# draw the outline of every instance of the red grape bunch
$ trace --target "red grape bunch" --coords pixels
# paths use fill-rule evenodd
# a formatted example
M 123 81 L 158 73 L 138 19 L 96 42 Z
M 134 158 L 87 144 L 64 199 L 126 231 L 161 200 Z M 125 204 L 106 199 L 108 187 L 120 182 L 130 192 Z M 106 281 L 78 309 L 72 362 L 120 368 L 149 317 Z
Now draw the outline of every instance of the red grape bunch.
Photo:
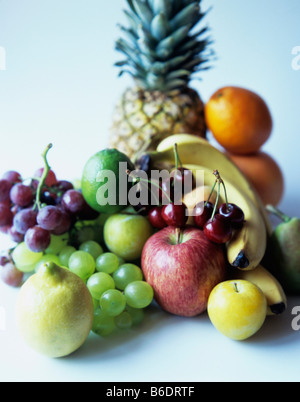
M 72 183 L 67 180 L 58 180 L 55 173 L 48 164 L 47 159 L 47 153 L 51 147 L 51 143 L 45 151 L 43 155 L 45 166 L 35 171 L 32 178 L 27 179 L 23 179 L 19 172 L 12 170 L 5 172 L 0 180 L 0 231 L 8 235 L 13 242 L 18 243 L 25 242 L 26 246 L 33 252 L 43 252 L 49 247 L 51 239 L 51 235 L 62 235 L 70 231 L 78 220 L 94 220 L 99 214 L 92 209 L 86 202 L 81 192 L 75 189 Z M 5 267 L 8 264 L 14 264 L 8 255 L 1 259 L 1 266 Z

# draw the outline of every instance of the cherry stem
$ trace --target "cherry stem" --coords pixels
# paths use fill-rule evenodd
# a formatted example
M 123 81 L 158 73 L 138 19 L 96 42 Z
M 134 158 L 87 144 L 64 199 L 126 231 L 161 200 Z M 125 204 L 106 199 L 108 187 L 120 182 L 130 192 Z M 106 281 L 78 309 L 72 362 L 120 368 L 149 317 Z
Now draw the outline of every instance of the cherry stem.
M 208 206 L 207 205 L 214 191 L 216 185 L 218 181 L 219 180 L 216 180 L 212 187 L 210 194 L 204 205 L 204 206 Z
M 291 219 L 292 218 L 282 212 L 274 206 L 272 205 L 266 205 L 266 210 L 276 216 L 284 222 L 286 223 L 290 221 Z
M 175 173 L 174 182 L 174 186 L 175 184 L 175 183 L 177 175 L 177 171 L 179 171 L 178 166 L 178 161 L 182 170 L 181 174 L 183 175 L 183 166 L 179 156 L 177 143 L 175 143 L 174 146 L 175 163 L 176 175 Z
M 178 161 L 180 166 L 182 169 L 183 167 L 183 166 L 179 156 L 177 143 L 175 143 L 174 146 L 175 162 L 175 167 L 177 172 L 178 168 Z
M 158 184 L 150 180 L 144 179 L 140 177 L 134 177 L 130 176 L 134 179 L 132 180 L 137 183 L 142 182 L 147 183 L 152 185 L 152 184 L 161 190 L 164 194 L 170 203 L 172 202 L 171 198 L 169 196 L 166 191 L 164 191 L 162 187 Z M 126 172 L 129 177 L 132 171 L 128 170 Z M 156 198 L 157 203 L 160 201 Z M 151 193 L 152 195 L 152 192 Z
M 218 171 L 219 170 L 215 170 L 213 173 L 216 177 L 219 183 L 222 184 L 224 190 L 226 206 L 226 210 L 229 211 L 228 204 L 228 200 L 226 188 L 225 184 Z
M 53 145 L 52 144 L 48 144 L 48 145 L 42 154 L 42 159 L 43 157 L 45 167 L 44 168 L 41 178 L 39 179 L 39 183 L 37 189 L 36 195 L 36 199 L 33 207 L 33 211 L 37 207 L 39 211 L 41 208 L 41 204 L 40 200 L 41 192 L 48 174 L 51 168 L 48 163 L 47 158 L 48 151 L 52 148 Z
M 228 200 L 226 188 L 224 181 L 221 179 L 219 180 L 221 181 L 224 191 L 225 197 L 226 207 L 227 211 L 229 211 L 228 204 Z
M 217 180 L 218 184 L 217 197 L 214 207 L 211 219 L 211 221 L 213 221 L 217 208 L 219 202 L 220 190 L 220 182 L 221 181 Z

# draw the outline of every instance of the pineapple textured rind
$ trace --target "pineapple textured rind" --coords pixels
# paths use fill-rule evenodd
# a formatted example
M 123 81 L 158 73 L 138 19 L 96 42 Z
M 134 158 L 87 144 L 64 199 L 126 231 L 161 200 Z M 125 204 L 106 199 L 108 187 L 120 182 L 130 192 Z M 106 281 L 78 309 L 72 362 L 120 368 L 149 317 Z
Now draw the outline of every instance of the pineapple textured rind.
M 206 137 L 206 127 L 204 115 L 204 105 L 198 93 L 189 86 L 191 80 L 196 73 L 209 68 L 208 64 L 213 53 L 210 48 L 211 40 L 207 35 L 208 27 L 198 28 L 198 23 L 202 21 L 206 13 L 201 11 L 201 0 L 127 0 L 129 8 L 124 11 L 127 21 L 127 26 L 119 25 L 123 36 L 116 41 L 116 49 L 125 57 L 115 65 L 120 68 L 120 75 L 127 73 L 131 75 L 134 81 L 134 88 L 125 91 L 115 109 L 111 130 L 110 145 L 127 154 L 130 158 L 134 158 L 142 151 L 152 150 L 165 137 L 173 134 L 182 133 L 194 134 L 202 137 Z
M 130 158 L 134 159 L 137 153 L 142 149 L 146 151 L 154 150 L 159 142 L 166 137 L 172 134 L 185 133 L 194 134 L 204 138 L 206 135 L 206 128 L 204 116 L 204 105 L 195 91 L 189 89 L 187 93 L 179 93 L 173 96 L 163 94 L 158 91 L 152 92 L 136 87 L 126 91 L 116 106 L 111 129 L 110 146 L 119 150 L 124 153 Z

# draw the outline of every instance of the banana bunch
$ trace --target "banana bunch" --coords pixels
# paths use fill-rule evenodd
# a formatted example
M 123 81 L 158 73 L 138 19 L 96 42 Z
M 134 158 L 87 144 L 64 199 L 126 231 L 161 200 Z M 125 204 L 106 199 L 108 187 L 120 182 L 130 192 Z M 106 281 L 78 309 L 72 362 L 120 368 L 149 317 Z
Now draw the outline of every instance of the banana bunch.
M 286 299 L 283 289 L 277 280 L 265 269 L 260 265 L 266 252 L 268 236 L 272 234 L 273 229 L 262 201 L 247 179 L 226 155 L 212 145 L 206 140 L 190 134 L 177 134 L 168 137 L 159 144 L 156 151 L 151 152 L 150 156 L 153 166 L 174 166 L 174 145 L 177 144 L 177 149 L 182 166 L 194 172 L 195 178 L 199 169 L 204 175 L 204 185 L 211 188 L 215 182 L 216 178 L 213 174 L 213 170 L 218 170 L 225 184 L 229 202 L 237 205 L 243 210 L 245 217 L 245 222 L 242 228 L 234 232 L 230 241 L 226 243 L 227 258 L 230 265 L 235 268 L 236 278 L 248 279 L 258 285 L 265 293 L 269 307 L 269 315 L 281 313 L 285 309 Z M 193 208 L 193 204 L 188 207 Z

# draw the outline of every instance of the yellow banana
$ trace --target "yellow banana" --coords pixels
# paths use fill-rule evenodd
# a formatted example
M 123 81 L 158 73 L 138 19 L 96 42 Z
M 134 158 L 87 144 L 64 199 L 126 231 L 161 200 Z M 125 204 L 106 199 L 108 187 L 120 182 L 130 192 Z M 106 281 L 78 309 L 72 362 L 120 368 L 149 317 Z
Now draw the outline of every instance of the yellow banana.
M 203 144 L 203 139 L 205 143 L 206 142 L 208 141 L 206 140 L 202 138 L 195 135 L 189 134 L 185 134 L 179 133 L 181 134 L 175 134 L 167 137 L 160 142 L 157 147 L 157 151 L 159 152 L 163 152 L 166 150 L 173 149 L 175 143 L 179 145 L 183 143 L 187 144 L 191 144 L 198 143 Z
M 271 235 L 273 231 L 271 222 L 261 199 L 253 187 L 248 180 L 236 165 L 222 152 L 211 144 L 206 140 L 191 134 L 178 134 L 167 137 L 158 145 L 157 150 L 150 153 L 151 159 L 155 165 L 156 164 L 167 163 L 174 164 L 174 146 L 176 142 L 180 159 L 183 164 L 191 164 L 200 165 L 212 170 L 218 169 L 221 174 L 223 179 L 231 182 L 250 198 L 260 211 L 265 223 L 269 235 Z
M 238 188 L 228 180 L 224 180 L 228 197 L 228 201 L 236 204 L 243 210 L 245 217 L 245 222 L 242 228 L 234 232 L 231 240 L 226 244 L 227 256 L 228 262 L 234 267 L 245 270 L 251 270 L 256 268 L 260 263 L 265 255 L 267 244 L 267 233 L 265 224 L 260 211 L 250 198 Z M 184 164 L 183 166 L 191 170 L 196 175 L 197 170 L 203 171 L 204 175 L 204 185 L 212 187 L 216 179 L 212 171 L 203 166 L 197 165 Z M 222 171 L 219 171 L 222 178 Z
M 277 315 L 281 314 L 286 310 L 287 306 L 287 298 L 285 293 L 281 285 L 277 279 L 266 269 L 262 265 L 258 265 L 254 270 L 250 271 L 236 271 L 230 276 L 234 279 L 241 279 L 246 280 L 253 283 L 259 287 L 265 295 L 267 300 L 268 308 L 268 315 Z

